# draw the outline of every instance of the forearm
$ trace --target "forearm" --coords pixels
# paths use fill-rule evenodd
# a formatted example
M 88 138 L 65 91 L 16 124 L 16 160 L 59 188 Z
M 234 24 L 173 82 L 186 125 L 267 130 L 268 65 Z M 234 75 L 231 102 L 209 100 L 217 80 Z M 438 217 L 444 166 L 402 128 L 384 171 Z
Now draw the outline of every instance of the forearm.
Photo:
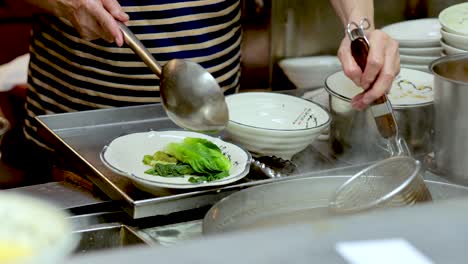
M 351 22 L 359 23 L 363 18 L 367 18 L 370 22 L 371 28 L 374 28 L 374 9 L 373 0 L 330 0 L 332 4 L 344 27 L 346 28 L 347 24 Z

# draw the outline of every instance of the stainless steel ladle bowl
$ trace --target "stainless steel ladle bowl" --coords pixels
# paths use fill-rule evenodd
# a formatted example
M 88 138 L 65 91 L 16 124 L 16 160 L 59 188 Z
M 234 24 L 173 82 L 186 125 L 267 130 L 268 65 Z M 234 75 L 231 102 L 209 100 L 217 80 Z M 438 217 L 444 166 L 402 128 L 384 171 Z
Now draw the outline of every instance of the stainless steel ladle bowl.
M 123 33 L 125 42 L 145 63 L 160 79 L 160 92 L 163 105 L 170 119 L 179 126 L 186 129 L 201 132 L 217 132 L 224 129 L 229 119 L 229 115 L 227 106 L 223 93 L 214 77 L 201 66 L 196 63 L 179 59 L 173 59 L 168 62 L 162 67 L 127 26 L 120 22 L 118 23 Z

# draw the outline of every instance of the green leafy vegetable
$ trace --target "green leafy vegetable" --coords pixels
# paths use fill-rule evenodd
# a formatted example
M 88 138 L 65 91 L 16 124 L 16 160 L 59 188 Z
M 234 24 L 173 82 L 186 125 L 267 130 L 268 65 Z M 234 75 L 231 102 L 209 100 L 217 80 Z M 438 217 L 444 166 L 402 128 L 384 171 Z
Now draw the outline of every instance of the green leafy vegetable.
M 189 166 L 191 165 L 183 164 L 165 164 L 157 163 L 155 166 L 144 172 L 151 175 L 155 175 L 169 177 L 176 177 L 185 175 L 189 175 L 194 173 L 194 170 Z
M 231 161 L 225 156 L 224 156 L 219 147 L 205 139 L 197 138 L 185 138 L 182 143 L 169 143 L 165 149 L 165 152 L 173 156 L 178 160 L 184 163 L 190 164 L 191 166 L 196 172 L 209 174 L 218 173 L 224 171 L 229 171 L 231 167 Z
M 153 155 L 153 159 L 157 161 L 157 163 L 168 164 L 175 164 L 178 162 L 176 158 L 171 156 L 166 153 L 162 151 L 158 151 Z
M 207 176 L 201 176 L 191 177 L 189 178 L 189 182 L 193 183 L 197 183 L 208 182 L 221 179 L 229 175 L 229 171 L 222 171 L 224 172 L 220 172 L 220 173 Z
M 154 166 L 157 164 L 177 164 L 177 159 L 161 151 L 158 151 L 153 154 L 155 155 L 144 155 L 143 160 L 143 162 L 145 165 Z
M 185 175 L 193 175 L 189 178 L 189 182 L 196 183 L 208 182 L 221 179 L 229 175 L 229 171 L 232 165 L 229 159 L 225 156 L 217 145 L 208 140 L 201 138 L 195 138 L 187 137 L 180 143 L 169 143 L 163 151 L 158 151 L 152 155 L 144 155 L 143 159 L 143 163 L 152 167 L 144 172 L 151 175 L 167 177 L 179 177 Z

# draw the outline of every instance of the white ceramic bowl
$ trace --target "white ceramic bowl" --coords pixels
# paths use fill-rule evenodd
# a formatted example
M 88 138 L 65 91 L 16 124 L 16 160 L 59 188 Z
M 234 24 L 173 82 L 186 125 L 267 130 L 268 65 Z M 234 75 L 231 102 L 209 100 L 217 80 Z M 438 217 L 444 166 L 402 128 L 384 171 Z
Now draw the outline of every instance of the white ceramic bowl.
M 400 68 L 403 68 L 416 70 L 425 72 L 430 73 L 429 66 L 429 65 L 410 64 L 409 64 L 400 63 Z
M 439 56 L 442 49 L 440 46 L 438 47 L 431 47 L 423 48 L 425 47 L 417 48 L 410 48 L 400 47 L 399 50 L 400 54 L 403 55 L 422 56 Z
M 468 51 L 468 50 L 465 50 L 454 47 L 446 43 L 445 42 L 445 41 L 441 39 L 440 42 L 443 48 L 443 49 L 447 55 L 451 55 L 463 53 L 467 53 Z
M 291 82 L 298 88 L 310 88 L 323 87 L 326 77 L 331 74 L 340 70 L 341 70 L 341 64 L 339 60 L 336 56 L 331 56 L 326 55 L 322 56 L 317 56 L 293 58 L 284 59 L 278 63 L 280 67 Z
M 406 55 L 400 54 L 400 59 L 401 63 L 406 64 L 429 65 L 428 64 L 435 60 L 439 58 L 441 56 L 418 56 Z
M 400 47 L 411 47 L 415 48 L 428 47 L 435 47 L 439 46 L 440 32 L 440 28 L 441 26 L 438 19 L 432 18 L 421 19 L 409 20 L 396 23 L 388 25 L 381 29 L 400 43 Z
M 275 155 L 284 159 L 290 160 L 292 156 L 303 150 L 317 138 L 323 130 L 327 129 L 331 120 L 330 114 L 322 107 L 316 103 L 300 98 L 293 96 L 281 94 L 264 92 L 252 92 L 250 93 L 243 93 L 227 96 L 226 99 L 230 115 L 230 119 L 226 131 L 230 140 L 243 146 L 255 155 L 271 156 Z
M 465 50 L 468 50 L 468 36 L 456 34 L 448 32 L 443 29 L 441 29 L 441 31 L 442 37 L 445 43 L 453 47 Z
M 65 212 L 46 202 L 29 196 L 8 191 L 0 193 L 0 217 L 1 221 L 0 230 L 0 263 L 21 264 L 42 264 L 65 263 L 64 261 L 67 257 L 74 249 L 78 241 L 77 235 L 72 233 L 72 226 L 67 220 L 67 216 Z M 9 262 L 7 258 L 11 258 Z
M 434 99 L 433 82 L 433 75 L 425 72 L 405 68 L 401 68 L 400 73 L 395 77 L 390 91 L 388 97 L 392 104 L 396 108 L 402 108 L 410 106 L 419 106 L 432 104 Z M 363 91 L 360 87 L 356 86 L 342 71 L 328 77 L 326 83 L 326 88 L 329 93 L 343 99 L 343 101 L 349 102 L 355 96 Z M 349 103 L 347 103 L 348 107 L 351 107 Z
M 466 2 L 464 3 L 457 4 L 446 8 L 439 13 L 439 20 L 442 26 L 447 32 L 468 36 L 468 3 Z

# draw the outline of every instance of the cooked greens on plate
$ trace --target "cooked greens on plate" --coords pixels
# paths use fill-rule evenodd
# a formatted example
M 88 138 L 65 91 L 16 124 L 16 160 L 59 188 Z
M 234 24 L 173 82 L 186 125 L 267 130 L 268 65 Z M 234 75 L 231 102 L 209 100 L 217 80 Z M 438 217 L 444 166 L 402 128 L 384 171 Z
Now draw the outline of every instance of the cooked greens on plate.
M 232 165 L 230 160 L 225 156 L 217 145 L 206 139 L 200 138 L 187 137 L 180 143 L 170 143 L 162 150 L 156 152 L 152 155 L 145 155 L 143 158 L 143 163 L 152 167 L 144 172 L 147 174 L 165 177 L 182 177 L 185 175 L 193 175 L 189 178 L 189 182 L 196 183 L 208 182 L 221 179 L 229 175 L 229 171 Z

